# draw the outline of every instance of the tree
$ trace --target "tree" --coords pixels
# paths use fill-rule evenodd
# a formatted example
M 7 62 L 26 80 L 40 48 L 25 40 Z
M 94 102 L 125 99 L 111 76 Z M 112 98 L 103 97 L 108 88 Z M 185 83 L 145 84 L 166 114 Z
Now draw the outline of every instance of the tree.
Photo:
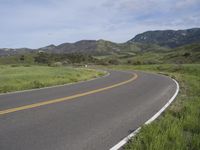
M 38 63 L 42 63 L 47 64 L 51 62 L 49 54 L 48 54 L 44 52 L 39 52 L 35 58 L 34 59 L 35 62 Z
M 20 56 L 20 61 L 23 62 L 24 62 L 25 58 L 25 56 L 23 55 Z
M 118 65 L 119 64 L 119 60 L 117 59 L 112 59 L 108 61 L 108 63 L 114 65 Z
M 182 55 L 185 57 L 189 57 L 191 54 L 188 52 L 187 52 Z

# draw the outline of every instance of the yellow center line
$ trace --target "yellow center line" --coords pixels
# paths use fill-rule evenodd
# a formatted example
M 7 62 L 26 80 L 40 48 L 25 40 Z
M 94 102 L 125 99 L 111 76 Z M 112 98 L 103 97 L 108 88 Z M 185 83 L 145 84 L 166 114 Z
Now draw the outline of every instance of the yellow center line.
M 132 77 L 131 78 L 131 79 L 115 84 L 113 84 L 113 85 L 98 89 L 90 91 L 83 93 L 77 94 L 70 96 L 65 97 L 51 100 L 46 101 L 33 104 L 17 107 L 4 110 L 0 111 L 0 115 L 2 115 L 15 112 L 28 109 L 34 108 L 46 105 L 57 103 L 73 99 L 88 95 L 96 93 L 107 90 L 113 88 L 129 83 L 135 80 L 138 76 L 138 75 L 134 73 Z

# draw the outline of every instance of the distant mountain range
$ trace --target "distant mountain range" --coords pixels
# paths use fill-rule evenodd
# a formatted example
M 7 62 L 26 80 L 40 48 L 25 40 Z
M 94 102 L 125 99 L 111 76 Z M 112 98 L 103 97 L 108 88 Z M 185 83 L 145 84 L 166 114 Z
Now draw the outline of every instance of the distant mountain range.
M 102 40 L 84 40 L 73 43 L 64 43 L 60 45 L 56 46 L 55 45 L 51 45 L 37 49 L 30 49 L 26 48 L 16 49 L 10 49 L 8 48 L 0 49 L 0 56 L 5 56 L 18 54 L 29 53 L 35 52 L 42 51 L 49 53 L 73 53 L 77 52 L 90 54 L 95 55 L 104 55 L 116 53 L 130 52 L 147 51 L 166 51 L 172 48 L 174 48 L 194 43 L 200 43 L 200 28 L 191 28 L 193 29 L 181 30 L 166 30 L 148 31 L 137 35 L 132 39 L 124 43 L 116 43 L 108 41 Z
M 148 44 L 157 44 L 157 45 L 166 47 L 173 48 L 185 45 L 190 44 L 197 42 L 200 42 L 200 28 L 192 28 L 194 29 L 180 30 L 166 30 L 160 31 L 162 30 L 152 31 L 148 31 L 141 34 L 136 35 L 134 38 L 129 41 L 129 42 L 133 43 L 136 42 Z

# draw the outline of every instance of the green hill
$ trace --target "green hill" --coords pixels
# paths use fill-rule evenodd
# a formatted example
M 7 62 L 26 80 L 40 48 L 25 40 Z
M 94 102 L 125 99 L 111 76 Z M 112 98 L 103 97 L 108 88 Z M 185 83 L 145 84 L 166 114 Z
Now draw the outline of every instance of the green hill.
M 148 31 L 141 34 L 136 35 L 136 36 L 128 42 L 132 43 L 137 42 L 145 44 L 156 44 L 161 46 L 173 48 L 181 46 L 198 42 L 200 42 L 200 28 L 191 28 L 193 29 L 179 30 L 166 30 Z
M 37 54 L 42 52 L 45 57 L 46 54 L 46 58 L 42 59 L 50 59 L 50 62 L 60 61 L 81 62 L 73 59 L 88 60 L 88 55 L 96 59 L 96 60 L 89 58 L 93 61 L 88 63 L 109 64 L 109 62 L 116 64 L 122 63 L 129 64 L 146 64 L 169 63 L 199 63 L 200 61 L 199 51 L 200 47 L 200 28 L 194 28 L 192 29 L 182 30 L 178 30 L 148 31 L 144 33 L 136 35 L 135 37 L 127 42 L 123 43 L 115 43 L 110 41 L 102 40 L 83 40 L 73 43 L 65 43 L 58 45 L 51 45 L 37 49 L 29 49 L 25 48 L 19 49 L 0 49 L 0 62 L 17 62 L 23 62 L 21 59 L 21 55 L 24 55 L 31 60 L 34 60 L 34 58 Z M 25 62 L 29 62 L 26 58 Z M 76 54 L 79 57 L 75 57 Z M 73 56 L 73 58 L 70 57 Z M 46 61 L 49 62 L 49 60 Z

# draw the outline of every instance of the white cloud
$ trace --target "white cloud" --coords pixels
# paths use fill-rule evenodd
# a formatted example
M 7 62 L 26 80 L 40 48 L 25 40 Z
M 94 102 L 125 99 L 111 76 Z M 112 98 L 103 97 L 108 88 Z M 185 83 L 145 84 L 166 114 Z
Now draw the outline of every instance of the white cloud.
M 183 9 L 184 8 L 190 7 L 196 5 L 198 5 L 200 2 L 199 0 L 177 0 L 179 1 L 175 2 L 175 8 Z
M 118 42 L 124 42 L 130 39 L 136 34 L 147 30 L 164 29 L 174 29 L 195 27 L 200 25 L 199 17 L 200 15 L 200 1 L 198 0 L 135 0 L 102 0 L 98 1 L 88 0 L 81 1 L 77 0 L 28 0 L 30 1 L 22 0 L 0 0 L 0 10 L 1 26 L 0 30 L 1 34 L 0 41 L 0 47 L 38 47 L 50 44 L 57 44 L 65 42 L 71 42 L 83 39 L 102 39 L 102 38 Z

